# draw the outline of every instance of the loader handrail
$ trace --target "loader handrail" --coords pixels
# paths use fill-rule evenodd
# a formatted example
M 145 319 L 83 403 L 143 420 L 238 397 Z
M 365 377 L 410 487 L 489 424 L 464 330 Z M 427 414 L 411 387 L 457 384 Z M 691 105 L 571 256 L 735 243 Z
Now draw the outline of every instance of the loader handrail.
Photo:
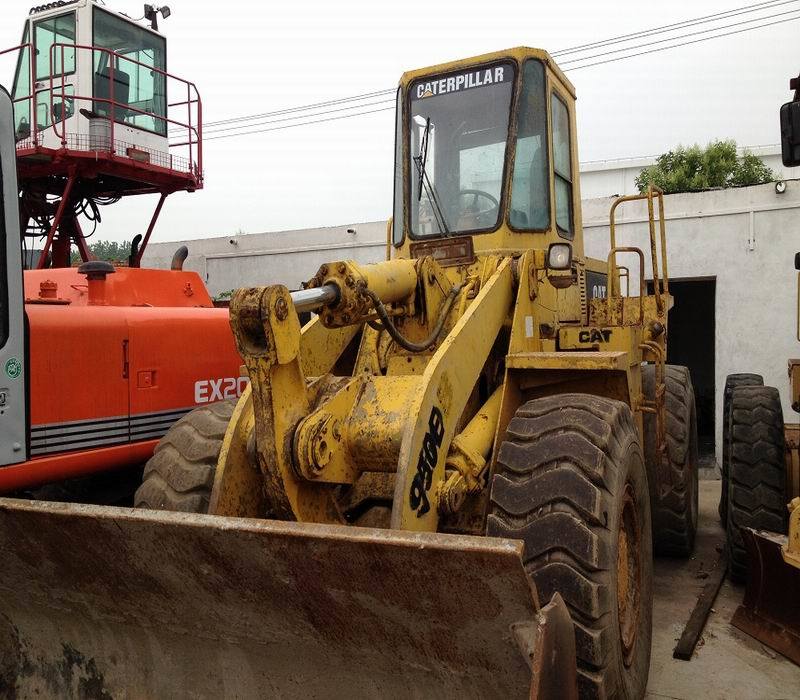
M 610 243 L 612 251 L 616 249 L 616 210 L 624 202 L 647 200 L 648 212 L 648 225 L 650 244 L 654 291 L 657 309 L 660 315 L 664 312 L 663 294 L 669 294 L 669 287 L 666 248 L 666 231 L 664 214 L 663 191 L 655 185 L 650 184 L 644 193 L 619 197 L 613 202 L 610 211 Z M 653 201 L 655 197 L 658 201 L 658 210 L 661 266 L 663 271 L 663 279 L 659 278 L 658 256 L 659 251 L 656 238 L 654 205 Z M 616 276 L 616 265 L 613 269 L 609 269 L 609 300 L 613 295 L 613 281 Z M 640 296 L 644 294 L 644 289 L 640 288 Z
M 626 282 L 626 296 L 630 296 L 630 269 L 626 266 L 617 266 L 620 284 L 623 277 L 625 278 Z
M 619 269 L 625 269 L 626 273 L 627 288 L 628 296 L 630 291 L 630 273 L 627 267 L 622 268 L 616 265 L 616 255 L 619 253 L 636 253 L 639 257 L 639 282 L 640 286 L 639 299 L 639 315 L 638 324 L 644 323 L 644 296 L 641 292 L 645 285 L 644 268 L 644 255 L 640 248 L 628 246 L 612 247 L 607 258 L 607 270 L 609 289 L 606 301 L 608 308 L 609 319 L 613 317 L 613 304 L 612 302 L 615 297 L 614 288 L 618 280 L 617 275 Z M 624 305 L 623 307 L 621 322 L 624 324 Z

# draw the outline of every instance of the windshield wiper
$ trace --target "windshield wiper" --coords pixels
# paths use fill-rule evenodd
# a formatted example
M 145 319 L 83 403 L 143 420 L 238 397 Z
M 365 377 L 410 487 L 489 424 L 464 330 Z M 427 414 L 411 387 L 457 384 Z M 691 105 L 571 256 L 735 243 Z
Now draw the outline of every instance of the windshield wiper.
M 417 168 L 419 183 L 417 201 L 421 201 L 423 190 L 434 207 L 434 216 L 441 233 L 449 235 L 450 231 L 448 227 L 437 195 L 434 187 L 427 176 L 426 169 L 427 158 L 429 143 L 429 137 L 431 129 L 431 120 L 428 116 L 422 137 L 419 154 L 413 158 L 413 160 Z

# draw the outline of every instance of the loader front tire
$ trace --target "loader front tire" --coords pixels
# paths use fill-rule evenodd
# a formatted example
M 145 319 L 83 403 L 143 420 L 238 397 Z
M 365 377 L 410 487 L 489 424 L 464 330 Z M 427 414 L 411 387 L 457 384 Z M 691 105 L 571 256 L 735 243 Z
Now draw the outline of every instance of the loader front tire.
M 568 394 L 531 400 L 520 407 L 509 424 L 506 437 L 499 450 L 496 471 L 492 479 L 487 534 L 524 541 L 524 566 L 538 593 L 540 605 L 545 605 L 557 591 L 570 609 L 575 631 L 579 693 L 581 697 L 644 697 L 650 661 L 652 613 L 652 542 L 648 483 L 639 436 L 629 407 L 622 402 L 592 395 Z
M 740 528 L 747 527 L 785 534 L 788 520 L 784 443 L 784 429 L 782 409 L 779 392 L 776 388 L 764 386 L 739 386 L 732 391 L 729 424 L 728 502 L 726 528 L 730 578 L 737 582 L 745 582 L 747 575 L 747 554 Z
M 721 495 L 718 510 L 721 523 L 725 528 L 727 523 L 728 491 L 729 439 L 729 423 L 732 393 L 735 388 L 741 386 L 763 386 L 763 376 L 750 373 L 729 374 L 726 378 L 723 397 L 722 461 L 721 472 Z
M 693 553 L 698 519 L 698 445 L 694 389 L 688 368 L 675 365 L 665 365 L 665 412 L 666 458 L 669 469 L 669 483 L 659 484 L 659 456 L 656 433 L 656 420 L 654 414 L 644 413 L 644 450 L 649 482 L 653 532 L 653 546 L 655 555 L 679 557 L 688 557 Z M 655 398 L 655 365 L 647 365 L 642 368 L 642 384 L 645 397 L 651 400 Z
M 152 456 L 145 466 L 142 483 L 136 492 L 133 505 L 138 508 L 196 513 L 207 513 L 218 458 L 227 427 L 236 404 L 236 400 L 227 400 L 202 406 L 191 411 L 176 422 L 158 443 Z

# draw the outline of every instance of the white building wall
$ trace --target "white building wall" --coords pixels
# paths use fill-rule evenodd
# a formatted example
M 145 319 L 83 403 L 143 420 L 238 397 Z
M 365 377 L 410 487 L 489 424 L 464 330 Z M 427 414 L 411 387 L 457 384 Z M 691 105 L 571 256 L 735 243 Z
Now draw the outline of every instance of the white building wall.
M 716 278 L 715 320 L 716 448 L 718 463 L 720 459 L 722 396 L 725 378 L 730 373 L 753 372 L 764 375 L 765 384 L 777 387 L 782 397 L 785 419 L 792 423 L 797 415 L 791 410 L 787 360 L 800 354 L 800 345 L 796 336 L 798 274 L 794 268 L 794 255 L 800 248 L 800 181 L 788 181 L 784 194 L 777 194 L 773 184 L 665 197 L 669 279 Z M 610 249 L 608 215 L 612 198 L 588 200 L 583 203 L 584 231 L 587 256 L 605 260 Z M 617 246 L 637 246 L 643 250 L 647 261 L 645 277 L 651 278 L 646 205 L 636 201 L 618 209 Z M 629 260 L 632 279 L 638 279 L 635 262 Z

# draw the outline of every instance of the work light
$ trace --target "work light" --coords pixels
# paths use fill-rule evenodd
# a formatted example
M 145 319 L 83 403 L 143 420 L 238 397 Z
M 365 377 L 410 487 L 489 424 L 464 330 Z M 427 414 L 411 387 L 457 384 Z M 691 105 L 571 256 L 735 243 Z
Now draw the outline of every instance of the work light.
M 549 246 L 547 258 L 547 267 L 552 270 L 567 270 L 571 268 L 572 260 L 572 249 L 570 244 L 566 243 L 553 243 Z

